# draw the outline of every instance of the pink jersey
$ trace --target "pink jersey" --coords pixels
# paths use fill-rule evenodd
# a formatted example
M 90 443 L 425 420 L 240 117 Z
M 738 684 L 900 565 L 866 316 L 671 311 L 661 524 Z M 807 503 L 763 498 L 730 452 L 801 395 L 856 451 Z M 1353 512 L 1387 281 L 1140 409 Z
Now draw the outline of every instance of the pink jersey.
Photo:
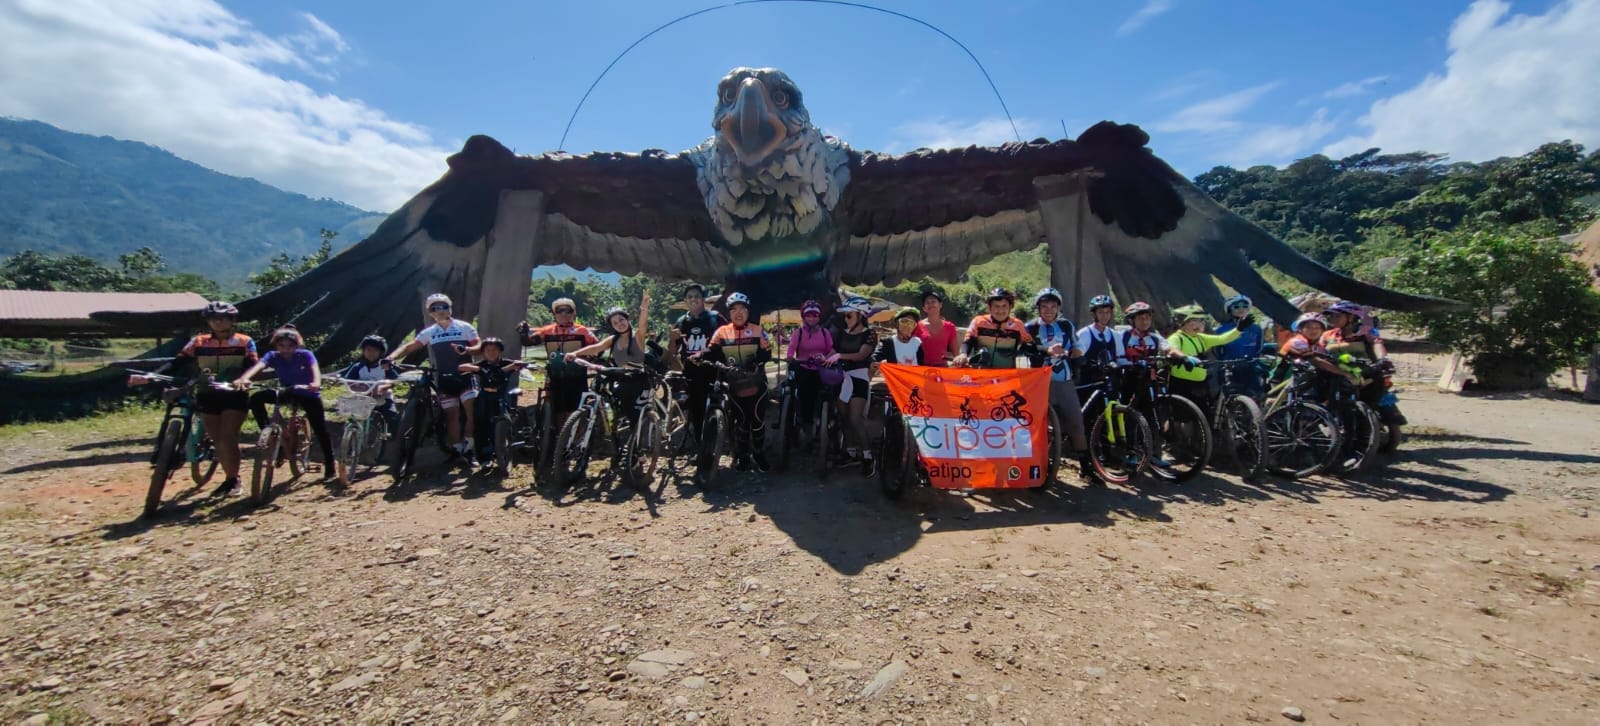
M 803 326 L 793 332 L 790 338 L 790 345 L 788 353 L 788 359 L 809 362 L 815 357 L 824 358 L 833 353 L 833 342 L 831 334 L 824 328 L 819 326 L 815 331 L 809 331 Z
M 955 325 L 949 320 L 943 320 L 936 331 L 930 328 L 926 319 L 918 323 L 914 336 L 921 340 L 921 348 L 924 354 L 925 366 L 936 367 L 946 367 L 945 357 L 948 353 L 951 340 L 956 339 L 957 333 Z

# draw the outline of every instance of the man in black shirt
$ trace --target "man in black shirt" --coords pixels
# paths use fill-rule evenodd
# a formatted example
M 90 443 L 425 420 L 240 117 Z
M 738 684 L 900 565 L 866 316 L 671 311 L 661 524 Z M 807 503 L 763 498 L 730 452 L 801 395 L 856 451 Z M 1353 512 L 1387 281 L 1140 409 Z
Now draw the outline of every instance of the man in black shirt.
M 678 319 L 671 332 L 671 342 L 674 352 L 683 363 L 687 397 L 687 412 L 697 439 L 702 429 L 706 405 L 712 385 L 716 378 L 716 370 L 710 366 L 701 365 L 691 357 L 706 350 L 710 338 L 724 322 L 720 315 L 705 306 L 705 287 L 693 282 L 685 288 L 683 299 L 688 311 Z

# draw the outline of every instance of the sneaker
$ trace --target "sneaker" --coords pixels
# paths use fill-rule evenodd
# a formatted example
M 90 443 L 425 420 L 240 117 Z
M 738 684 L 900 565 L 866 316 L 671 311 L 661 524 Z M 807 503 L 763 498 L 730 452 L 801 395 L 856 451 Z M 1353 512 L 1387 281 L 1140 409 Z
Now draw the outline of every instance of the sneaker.
M 230 478 L 223 481 L 211 494 L 212 497 L 233 496 L 239 496 L 242 492 L 242 486 L 240 481 L 236 478 Z
M 868 477 L 873 477 L 876 473 L 876 462 L 874 458 L 869 455 L 864 457 L 861 462 L 861 468 L 863 476 Z
M 1164 470 L 1171 469 L 1173 464 L 1169 459 L 1163 456 L 1161 456 L 1152 458 L 1150 463 L 1154 466 Z
M 756 471 L 763 473 L 769 472 L 771 468 L 764 453 L 758 451 L 751 456 Z

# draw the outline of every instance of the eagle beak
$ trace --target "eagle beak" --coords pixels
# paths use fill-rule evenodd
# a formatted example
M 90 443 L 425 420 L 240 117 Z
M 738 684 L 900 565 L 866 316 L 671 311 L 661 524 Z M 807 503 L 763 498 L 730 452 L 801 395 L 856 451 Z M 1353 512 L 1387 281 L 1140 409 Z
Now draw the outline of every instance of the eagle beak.
M 756 78 L 746 78 L 740 85 L 735 100 L 720 124 L 720 133 L 733 149 L 740 163 L 747 167 L 754 166 L 762 162 L 787 137 L 787 130 L 770 99 L 765 83 Z

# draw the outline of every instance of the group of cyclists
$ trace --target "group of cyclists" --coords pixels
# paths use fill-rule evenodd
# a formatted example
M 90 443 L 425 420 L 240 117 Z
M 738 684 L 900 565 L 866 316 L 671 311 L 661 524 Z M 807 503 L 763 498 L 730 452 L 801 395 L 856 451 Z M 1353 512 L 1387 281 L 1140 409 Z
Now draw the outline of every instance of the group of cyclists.
M 1227 318 L 1215 324 L 1198 304 L 1171 311 L 1176 330 L 1165 336 L 1154 329 L 1155 311 L 1148 303 L 1135 301 L 1119 311 L 1109 294 L 1089 299 L 1090 322 L 1079 328 L 1061 317 L 1063 295 L 1049 286 L 1036 293 L 1027 322 L 1015 315 L 1016 295 L 1001 287 L 987 292 L 984 311 L 962 329 L 945 317 L 946 297 L 936 289 L 923 291 L 920 308 L 901 307 L 883 336 L 869 324 L 874 310 L 867 298 L 848 296 L 825 322 L 823 306 L 813 299 L 800 304 L 801 322 L 784 336 L 789 383 L 795 392 L 796 420 L 833 415 L 841 439 L 826 467 L 857 468 L 870 477 L 878 468 L 867 423 L 875 363 L 984 368 L 1049 367 L 1049 402 L 1064 458 L 1076 458 L 1086 479 L 1094 480 L 1078 386 L 1103 380 L 1119 367 L 1165 361 L 1170 391 L 1202 404 L 1217 394 L 1202 358 L 1229 361 L 1231 377 L 1247 395 L 1260 399 L 1266 378 L 1257 362 L 1264 352 L 1309 363 L 1330 377 L 1357 380 L 1338 360 L 1349 354 L 1387 366 L 1387 352 L 1367 310 L 1347 301 L 1303 315 L 1274 339 L 1255 316 L 1250 298 L 1238 294 L 1226 301 Z M 749 295 L 733 291 L 721 300 L 725 314 L 710 307 L 705 286 L 690 283 L 683 291 L 684 312 L 671 327 L 668 346 L 660 347 L 647 333 L 650 299 L 646 292 L 635 317 L 619 306 L 605 311 L 601 335 L 577 321 L 577 303 L 564 297 L 549 304 L 555 322 L 535 328 L 524 322 L 517 327 L 520 344 L 544 350 L 545 405 L 554 409 L 557 427 L 589 391 L 591 368 L 653 368 L 681 370 L 683 409 L 695 441 L 704 430 L 711 389 L 721 380 L 742 423 L 733 453 L 737 469 L 765 472 L 771 467 L 762 443 L 769 395 L 765 366 L 774 361 L 775 337 L 753 318 Z M 216 381 L 197 395 L 195 404 L 213 441 L 225 477 L 216 495 L 240 491 L 240 430 L 248 412 L 264 428 L 267 405 L 286 395 L 299 405 L 324 456 L 323 481 L 340 481 L 320 396 L 323 378 L 316 358 L 292 324 L 272 331 L 267 352 L 259 355 L 254 340 L 236 329 L 238 309 L 218 300 L 201 311 L 207 327 L 155 374 L 183 368 L 211 373 Z M 463 460 L 490 461 L 488 417 L 504 410 L 527 362 L 507 358 L 504 340 L 480 336 L 471 324 L 454 316 L 450 297 L 433 293 L 423 303 L 432 323 L 397 348 L 375 334 L 361 341 L 359 358 L 337 374 L 339 379 L 379 382 L 373 393 L 384 401 L 373 413 L 392 431 L 399 422 L 391 388 L 398 380 L 396 361 L 426 350 L 435 404 L 444 416 L 449 445 Z M 1384 424 L 1404 424 L 1404 418 L 1380 380 L 1361 386 L 1360 397 L 1377 410 Z M 646 382 L 609 391 L 610 403 L 625 417 L 658 392 Z M 250 393 L 254 378 L 270 368 L 280 385 Z M 129 383 L 137 386 L 164 377 L 134 374 Z

